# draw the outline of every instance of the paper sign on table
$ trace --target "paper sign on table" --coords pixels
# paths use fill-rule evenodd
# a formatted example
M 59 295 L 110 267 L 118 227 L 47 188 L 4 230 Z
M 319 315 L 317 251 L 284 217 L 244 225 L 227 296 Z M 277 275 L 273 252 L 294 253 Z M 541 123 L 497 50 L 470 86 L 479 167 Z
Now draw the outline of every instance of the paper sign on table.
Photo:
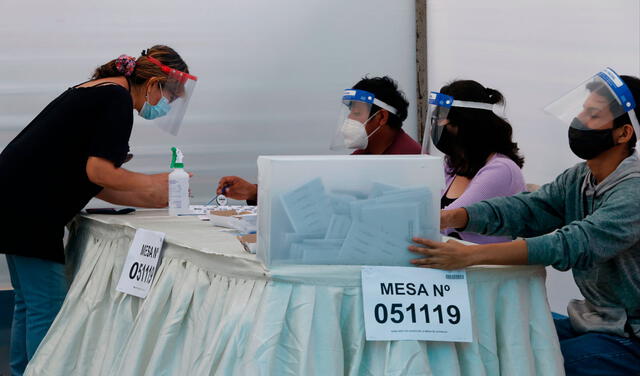
M 374 341 L 391 340 L 416 340 L 458 342 L 472 342 L 472 327 L 466 274 L 465 270 L 449 271 L 412 267 L 386 267 L 364 266 L 362 270 L 362 284 L 366 339 Z
M 142 229 L 138 229 L 131 244 L 116 290 L 128 294 L 142 298 L 146 298 L 152 282 L 161 256 L 161 251 L 165 235 L 164 233 Z

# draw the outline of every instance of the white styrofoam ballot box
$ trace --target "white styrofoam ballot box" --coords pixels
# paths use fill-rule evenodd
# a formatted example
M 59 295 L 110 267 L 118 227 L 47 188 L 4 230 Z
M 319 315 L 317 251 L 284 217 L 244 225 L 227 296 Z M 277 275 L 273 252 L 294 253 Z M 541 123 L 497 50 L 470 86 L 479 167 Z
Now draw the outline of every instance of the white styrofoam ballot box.
M 257 256 L 267 265 L 280 264 L 304 264 L 408 266 L 415 255 L 407 250 L 413 236 L 418 236 L 436 240 L 440 239 L 439 227 L 440 197 L 444 184 L 443 158 L 424 155 L 385 155 L 381 156 L 363 155 L 349 156 L 259 156 L 258 161 L 258 181 L 259 191 Z

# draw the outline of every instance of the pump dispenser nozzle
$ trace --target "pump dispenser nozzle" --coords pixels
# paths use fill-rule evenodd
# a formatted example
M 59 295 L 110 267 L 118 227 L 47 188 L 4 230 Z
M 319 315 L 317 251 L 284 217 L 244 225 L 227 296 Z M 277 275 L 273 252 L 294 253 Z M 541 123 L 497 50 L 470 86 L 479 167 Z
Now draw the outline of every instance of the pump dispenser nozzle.
M 176 148 L 177 147 L 173 147 L 171 148 L 172 154 L 172 159 L 171 163 L 170 168 L 182 168 L 184 167 L 183 158 L 183 154 L 180 149 Z

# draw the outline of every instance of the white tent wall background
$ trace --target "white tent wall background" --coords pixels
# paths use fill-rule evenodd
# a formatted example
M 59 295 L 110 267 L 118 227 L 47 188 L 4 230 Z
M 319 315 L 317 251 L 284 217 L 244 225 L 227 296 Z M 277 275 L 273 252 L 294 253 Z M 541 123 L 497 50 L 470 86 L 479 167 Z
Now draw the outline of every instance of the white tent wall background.
M 159 42 L 172 46 L 183 56 L 199 80 L 179 137 L 171 137 L 137 117 L 130 144 L 135 157 L 125 167 L 148 173 L 168 170 L 171 146 L 180 146 L 185 153 L 186 168 L 196 174 L 192 181 L 193 202 L 203 202 L 210 198 L 220 177 L 233 174 L 255 181 L 258 154 L 326 154 L 339 110 L 341 92 L 365 74 L 376 75 L 387 74 L 399 81 L 411 104 L 404 130 L 417 138 L 416 113 L 415 19 L 414 0 L 328 0 L 216 1 L 192 0 L 176 3 L 114 0 L 108 3 L 92 1 L 29 2 L 6 0 L 0 3 L 0 144 L 1 149 L 51 100 L 69 86 L 88 79 L 93 68 L 123 53 L 138 56 L 141 50 Z M 508 100 L 507 115 L 514 128 L 514 137 L 526 159 L 524 171 L 527 182 L 542 184 L 579 161 L 568 149 L 566 129 L 541 111 L 542 107 L 602 68 L 610 65 L 621 74 L 640 75 L 640 6 L 638 0 L 585 1 L 429 0 L 427 8 L 428 78 L 431 91 L 456 78 L 471 78 L 501 91 Z M 569 273 L 550 272 L 548 283 L 552 310 L 564 313 L 567 299 L 579 295 Z M 0 258 L 0 289 L 9 283 L 4 258 Z
M 194 0 L 171 2 L 114 0 L 109 2 L 75 1 L 25 3 L 21 1 L 3 0 L 0 5 L 0 149 L 4 147 L 45 105 L 68 87 L 87 80 L 95 67 L 124 53 L 138 57 L 141 50 L 157 43 L 164 43 L 176 49 L 199 79 L 178 138 L 164 133 L 136 115 L 130 145 L 135 158 L 124 167 L 147 173 L 168 171 L 172 146 L 179 146 L 185 154 L 185 168 L 195 174 L 191 182 L 194 203 L 205 203 L 215 192 L 218 179 L 226 175 L 238 175 L 254 182 L 257 177 L 256 156 L 272 154 L 328 154 L 340 107 L 343 90 L 352 86 L 364 75 L 389 75 L 397 80 L 413 105 L 416 96 L 415 47 L 415 4 L 409 0 L 306 1 L 286 0 L 259 1 L 255 0 L 226 1 Z M 412 104 L 405 127 L 409 134 L 416 136 L 416 110 Z M 8 281 L 7 274 L 0 272 L 0 283 Z

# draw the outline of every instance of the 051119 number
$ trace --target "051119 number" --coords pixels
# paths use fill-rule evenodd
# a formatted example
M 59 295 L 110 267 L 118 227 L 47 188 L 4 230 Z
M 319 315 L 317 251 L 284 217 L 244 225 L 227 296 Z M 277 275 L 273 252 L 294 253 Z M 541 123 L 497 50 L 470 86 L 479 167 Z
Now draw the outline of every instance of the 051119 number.
M 152 279 L 155 272 L 155 267 L 151 265 L 145 264 L 139 264 L 138 262 L 134 262 L 131 267 L 129 274 L 129 278 L 132 280 L 141 281 L 145 283 L 150 283 Z
M 438 324 L 444 324 L 445 316 L 449 323 L 454 325 L 460 323 L 460 311 L 458 307 L 454 305 L 447 306 L 443 313 L 443 305 L 437 305 L 430 309 L 428 304 L 424 304 L 418 309 L 415 304 L 411 304 L 403 309 L 403 304 L 391 304 L 390 310 L 385 304 L 380 303 L 375 306 L 374 311 L 375 320 L 380 324 L 384 324 L 389 320 L 394 323 L 398 324 L 404 321 L 406 317 L 411 319 L 411 323 L 417 323 L 418 315 L 421 322 L 423 318 L 425 323 L 430 324 L 432 319 L 437 319 Z M 405 312 L 408 314 L 405 317 Z

